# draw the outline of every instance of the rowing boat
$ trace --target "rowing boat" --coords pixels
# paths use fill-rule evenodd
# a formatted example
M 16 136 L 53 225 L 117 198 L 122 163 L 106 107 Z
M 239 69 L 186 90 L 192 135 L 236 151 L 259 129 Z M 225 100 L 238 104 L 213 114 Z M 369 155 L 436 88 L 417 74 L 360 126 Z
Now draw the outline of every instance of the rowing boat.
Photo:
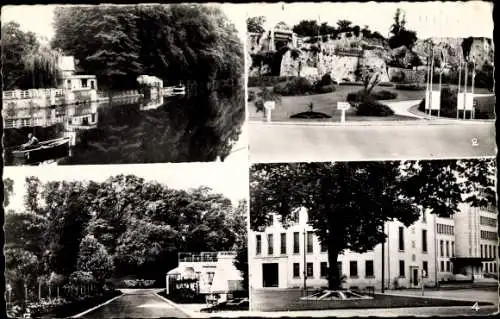
M 17 147 L 17 149 L 12 151 L 13 157 L 19 161 L 20 160 L 28 164 L 32 164 L 44 162 L 49 160 L 53 160 L 59 158 L 65 157 L 69 155 L 69 147 L 70 137 L 62 137 L 64 138 L 53 139 L 40 142 L 36 146 L 26 149 L 22 149 L 22 146 Z

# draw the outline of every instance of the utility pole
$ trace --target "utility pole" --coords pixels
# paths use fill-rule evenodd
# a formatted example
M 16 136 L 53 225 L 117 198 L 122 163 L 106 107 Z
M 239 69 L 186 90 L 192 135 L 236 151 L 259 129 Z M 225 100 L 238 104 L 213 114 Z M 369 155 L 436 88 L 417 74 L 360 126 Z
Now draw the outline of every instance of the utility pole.
M 385 277 L 385 240 L 382 244 L 382 249 L 381 253 L 382 257 L 382 263 L 381 284 L 381 293 L 384 293 Z M 385 229 L 385 224 L 384 227 Z

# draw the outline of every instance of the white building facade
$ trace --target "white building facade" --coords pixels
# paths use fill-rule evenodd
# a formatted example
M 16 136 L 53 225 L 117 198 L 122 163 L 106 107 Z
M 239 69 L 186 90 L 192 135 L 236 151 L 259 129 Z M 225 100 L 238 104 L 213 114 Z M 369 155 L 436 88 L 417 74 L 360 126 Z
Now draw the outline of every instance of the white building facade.
M 408 228 L 399 222 L 387 222 L 384 228 L 388 239 L 384 245 L 384 257 L 382 257 L 382 244 L 377 245 L 373 250 L 360 254 L 348 250 L 338 257 L 337 266 L 345 277 L 344 288 L 361 288 L 372 287 L 378 290 L 382 287 L 382 268 L 384 272 L 384 288 L 421 287 L 422 279 L 425 286 L 435 286 L 437 282 L 452 280 L 457 273 L 476 278 L 482 277 L 484 272 L 496 271 L 497 263 L 495 259 L 481 258 L 480 246 L 489 248 L 492 257 L 498 249 L 498 237 L 491 234 L 496 226 L 496 217 L 494 213 L 461 204 L 461 211 L 452 218 L 441 218 L 427 212 L 421 215 L 418 221 Z M 307 212 L 303 209 L 294 223 L 285 229 L 276 216 L 272 225 L 261 232 L 250 231 L 249 246 L 250 289 L 273 288 L 318 288 L 327 286 L 328 256 L 327 249 L 321 245 L 311 226 L 307 224 Z M 485 223 L 489 225 L 480 225 L 480 220 Z M 472 216 L 471 211 L 479 212 Z M 469 236 L 471 243 L 469 250 Z M 306 278 L 304 283 L 304 269 Z

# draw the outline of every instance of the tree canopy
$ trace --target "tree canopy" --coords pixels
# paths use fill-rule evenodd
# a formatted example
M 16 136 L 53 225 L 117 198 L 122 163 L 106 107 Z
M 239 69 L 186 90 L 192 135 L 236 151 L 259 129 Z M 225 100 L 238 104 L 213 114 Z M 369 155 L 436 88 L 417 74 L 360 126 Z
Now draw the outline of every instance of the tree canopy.
M 168 270 L 177 266 L 177 253 L 184 251 L 209 251 L 238 250 L 243 247 L 246 228 L 246 202 L 233 204 L 230 200 L 206 187 L 189 190 L 179 190 L 132 175 L 118 175 L 101 182 L 87 181 L 54 181 L 42 182 L 33 176 L 26 179 L 25 211 L 6 214 L 6 254 L 7 270 L 15 273 L 8 280 L 24 280 L 18 262 L 23 261 L 31 271 L 29 280 L 44 274 L 49 277 L 55 274 L 69 280 L 95 280 L 101 284 L 107 279 L 133 274 L 146 279 L 160 279 Z
M 307 209 L 309 217 L 308 223 L 313 226 L 321 242 L 328 247 L 329 265 L 335 265 L 339 254 L 346 250 L 362 253 L 385 241 L 384 224 L 390 221 L 399 221 L 407 226 L 416 222 L 424 208 L 439 216 L 450 216 L 457 212 L 459 203 L 466 202 L 474 206 L 482 206 L 496 199 L 491 176 L 495 166 L 493 160 L 485 160 L 442 161 L 374 162 L 296 163 L 292 164 L 259 164 L 251 167 L 250 198 L 250 224 L 252 229 L 259 230 L 269 224 L 273 214 L 279 214 L 286 225 L 293 219 L 294 212 L 302 208 Z M 338 272 L 334 266 L 328 273 L 329 287 L 333 289 L 339 287 L 340 281 Z
M 248 32 L 261 33 L 265 32 L 265 30 L 263 26 L 266 20 L 264 16 L 258 16 L 256 17 L 251 17 L 247 18 L 247 30 Z
M 394 18 L 394 22 L 391 27 L 391 31 L 392 35 L 389 39 L 389 46 L 392 48 L 397 48 L 404 45 L 411 50 L 417 39 L 417 35 L 415 31 L 410 30 L 406 29 L 406 20 L 405 16 L 401 17 L 401 10 L 398 8 L 396 11 Z

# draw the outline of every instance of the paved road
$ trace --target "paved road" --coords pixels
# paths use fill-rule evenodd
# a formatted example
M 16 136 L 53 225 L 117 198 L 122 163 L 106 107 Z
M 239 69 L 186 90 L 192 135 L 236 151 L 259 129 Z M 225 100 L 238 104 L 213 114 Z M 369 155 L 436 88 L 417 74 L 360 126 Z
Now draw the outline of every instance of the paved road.
M 474 289 L 433 290 L 424 290 L 424 297 L 439 298 L 454 300 L 472 301 L 485 302 L 490 302 L 498 305 L 499 299 L 498 288 L 486 288 L 484 289 L 478 288 Z M 404 290 L 390 290 L 386 292 L 386 294 L 406 296 L 410 296 L 421 297 L 421 290 L 417 289 L 406 289 Z
M 381 123 L 366 125 L 351 124 L 339 125 L 313 125 L 266 123 L 253 122 L 249 123 L 249 138 L 250 158 L 252 162 L 283 162 L 349 160 L 386 160 L 409 159 L 460 158 L 486 156 L 496 156 L 494 122 L 450 122 L 438 124 L 434 121 L 417 120 L 409 122 Z
M 112 318 L 158 318 L 163 317 L 186 318 L 189 316 L 171 305 L 155 294 L 155 290 L 145 289 L 140 290 L 132 290 L 124 291 L 124 294 L 108 304 L 98 308 L 95 310 L 85 314 L 81 318 L 92 319 L 97 318 L 101 319 Z
M 476 311 L 471 309 L 471 307 L 429 307 L 407 308 L 370 309 L 348 309 L 326 310 L 304 311 L 274 312 L 245 312 L 241 311 L 227 312 L 223 312 L 212 314 L 203 314 L 198 317 L 229 317 L 233 318 L 242 316 L 247 317 L 335 317 L 383 317 L 416 316 L 450 316 L 454 317 L 459 316 L 484 316 L 498 313 L 498 308 L 493 306 L 481 307 Z

